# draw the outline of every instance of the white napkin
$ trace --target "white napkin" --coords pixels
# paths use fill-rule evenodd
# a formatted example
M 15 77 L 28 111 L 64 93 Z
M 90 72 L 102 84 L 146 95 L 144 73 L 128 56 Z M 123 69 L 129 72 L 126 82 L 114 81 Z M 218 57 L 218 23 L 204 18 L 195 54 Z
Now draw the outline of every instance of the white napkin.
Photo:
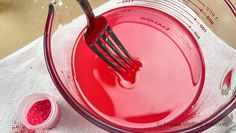
M 52 82 L 48 73 L 46 67 L 43 54 L 43 49 L 42 45 L 43 41 L 43 36 L 34 41 L 18 51 L 4 59 L 0 61 L 0 108 L 1 106 L 0 115 L 0 132 L 3 133 L 15 132 L 18 129 L 14 128 L 15 121 L 18 121 L 17 114 L 17 108 L 21 100 L 26 96 L 33 93 L 38 92 L 43 92 L 55 97 L 55 98 L 59 105 L 61 110 L 61 119 L 56 127 L 47 132 L 54 133 L 100 133 L 107 132 L 92 124 L 79 115 L 77 112 L 72 109 L 59 93 Z M 216 36 L 214 34 L 211 30 L 207 28 L 208 32 L 203 36 L 202 34 L 203 39 L 199 40 L 199 43 L 204 55 L 207 70 L 206 82 L 214 77 L 218 77 L 222 76 L 223 71 L 227 70 L 228 66 L 236 65 L 236 54 L 235 50 L 230 47 L 224 42 Z M 81 16 L 69 24 L 59 29 L 57 33 L 63 32 L 64 34 L 69 33 L 77 33 L 82 29 L 86 22 L 84 16 Z M 230 133 L 236 132 L 233 116 L 236 117 L 232 113 L 230 116 L 225 118 L 223 121 L 229 123 L 228 127 L 218 125 L 205 132 L 207 133 L 220 133 L 225 132 Z M 115 7 L 120 6 L 116 4 L 121 0 L 113 0 L 108 2 L 95 10 L 96 14 L 100 14 L 100 13 Z M 187 7 L 186 7 L 192 15 L 196 17 L 201 23 L 202 21 Z M 213 84 L 212 84 L 209 82 L 205 86 L 218 86 Z M 174 16 L 175 16 L 175 13 L 170 13 Z M 73 32 L 76 27 L 77 31 Z M 216 81 L 221 79 L 215 78 Z M 79 34 L 73 34 L 74 36 Z

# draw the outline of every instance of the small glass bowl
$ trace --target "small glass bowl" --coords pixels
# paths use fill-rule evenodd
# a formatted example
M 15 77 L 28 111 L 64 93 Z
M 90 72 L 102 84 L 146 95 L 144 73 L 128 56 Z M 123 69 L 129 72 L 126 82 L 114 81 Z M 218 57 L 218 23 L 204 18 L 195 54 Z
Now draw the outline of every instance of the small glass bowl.
M 34 93 L 24 98 L 20 104 L 18 108 L 18 114 L 19 118 L 21 121 L 27 128 L 32 129 L 48 129 L 52 128 L 56 125 L 59 120 L 60 116 L 60 111 L 58 106 L 55 100 L 50 96 L 46 94 L 42 93 Z M 46 100 L 47 98 L 50 102 L 51 106 L 51 111 L 48 117 L 43 123 L 35 125 L 30 124 L 27 119 L 27 114 L 30 109 L 33 105 L 35 103 L 39 101 Z

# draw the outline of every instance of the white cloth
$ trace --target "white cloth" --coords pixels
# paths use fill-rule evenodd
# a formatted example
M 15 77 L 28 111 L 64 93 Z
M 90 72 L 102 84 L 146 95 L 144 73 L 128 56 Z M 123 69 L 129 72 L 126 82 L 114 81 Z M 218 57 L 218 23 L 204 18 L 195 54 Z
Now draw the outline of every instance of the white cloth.
M 33 93 L 38 92 L 43 92 L 55 97 L 55 98 L 59 105 L 61 110 L 61 119 L 56 127 L 47 132 L 54 133 L 100 133 L 107 132 L 92 124 L 86 120 L 70 107 L 59 93 L 52 82 L 48 73 L 46 67 L 43 54 L 43 49 L 42 45 L 43 41 L 43 37 L 40 37 L 25 47 L 16 52 L 2 60 L 0 60 L 0 129 L 0 133 L 5 133 L 14 132 L 15 129 L 11 129 L 14 125 L 14 121 L 18 120 L 17 115 L 17 108 L 21 100 L 26 96 Z M 210 29 L 207 28 L 208 33 L 199 35 L 204 39 L 199 40 L 200 46 L 203 52 L 206 64 L 207 73 L 206 82 L 213 77 L 222 77 L 222 70 L 226 70 L 227 67 L 236 64 L 236 54 L 235 50 L 231 48 L 224 42 L 212 33 Z M 235 126 L 231 119 L 228 117 L 223 120 L 229 122 L 230 126 L 226 127 L 222 126 L 216 126 L 205 132 L 212 133 L 220 133 L 225 132 L 230 133 L 236 132 Z M 70 28 L 82 29 L 86 22 L 84 16 L 82 16 L 62 28 L 58 29 L 59 32 L 68 32 Z M 96 13 L 100 14 L 99 13 L 117 6 L 117 0 L 114 0 L 107 3 L 96 9 Z M 186 7 L 192 15 L 196 17 L 201 23 L 202 21 L 187 7 Z M 208 82 L 207 86 L 216 86 Z M 214 80 L 222 80 L 217 78 Z M 215 71 L 216 68 L 220 71 Z M 171 14 L 175 16 L 175 13 Z

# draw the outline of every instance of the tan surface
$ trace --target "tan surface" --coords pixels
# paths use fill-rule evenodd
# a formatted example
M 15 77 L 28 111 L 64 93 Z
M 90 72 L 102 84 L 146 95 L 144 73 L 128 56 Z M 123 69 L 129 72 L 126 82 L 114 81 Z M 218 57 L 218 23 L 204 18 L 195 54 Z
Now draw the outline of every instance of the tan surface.
M 53 0 L 0 0 L 0 59 L 21 48 L 30 42 L 34 40 L 43 34 L 44 26 L 45 21 L 47 13 L 47 4 Z M 236 18 L 225 4 L 224 0 L 184 0 L 206 23 L 215 33 L 226 41 L 230 45 L 236 49 Z M 59 23 L 63 22 L 67 22 L 74 18 L 82 13 L 81 9 L 74 0 L 60 0 L 63 1 L 63 5 L 59 7 L 59 12 L 58 10 L 57 16 Z M 94 8 L 109 0 L 89 0 Z M 210 23 L 208 19 L 207 21 L 207 16 L 214 20 L 214 24 Z M 236 4 L 236 0 L 231 0 L 233 4 Z M 203 11 L 201 11 L 194 5 L 197 5 Z
M 53 0 L 0 0 L 0 59 L 1 59 L 13 52 L 21 48 L 30 42 L 34 40 L 43 34 L 45 20 L 47 15 L 47 9 L 48 3 Z M 59 11 L 57 15 L 62 16 L 64 15 L 62 18 L 68 21 L 75 17 L 81 15 L 82 11 L 79 5 L 73 0 L 63 0 L 63 5 L 59 7 Z M 96 7 L 109 0 L 89 0 L 94 9 Z M 67 14 L 67 17 L 65 17 L 65 14 Z

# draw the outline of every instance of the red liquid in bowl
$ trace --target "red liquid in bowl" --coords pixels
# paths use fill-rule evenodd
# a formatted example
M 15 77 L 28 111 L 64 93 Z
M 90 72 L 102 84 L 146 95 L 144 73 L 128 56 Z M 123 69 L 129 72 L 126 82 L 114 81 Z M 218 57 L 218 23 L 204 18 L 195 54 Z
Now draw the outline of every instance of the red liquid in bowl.
M 102 119 L 119 126 L 131 128 L 146 128 L 155 127 L 164 123 L 170 122 L 180 117 L 195 104 L 201 91 L 204 80 L 204 65 L 201 57 L 201 53 L 199 49 L 196 41 L 188 30 L 180 23 L 169 15 L 157 10 L 141 7 L 124 7 L 107 12 L 104 14 L 113 30 L 132 56 L 138 59 L 142 64 L 141 70 L 136 74 L 136 82 L 131 85 L 124 82 L 116 72 L 112 69 L 88 48 L 83 39 L 83 33 L 79 36 L 74 49 L 72 69 L 79 92 L 85 103 L 88 107 Z

